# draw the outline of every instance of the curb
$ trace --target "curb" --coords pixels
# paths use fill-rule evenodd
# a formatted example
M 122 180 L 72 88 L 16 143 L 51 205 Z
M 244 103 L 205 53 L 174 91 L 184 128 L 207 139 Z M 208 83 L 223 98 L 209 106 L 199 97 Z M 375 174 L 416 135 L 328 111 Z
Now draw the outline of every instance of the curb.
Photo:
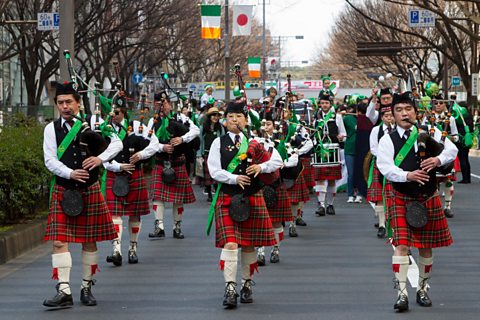
M 44 242 L 43 240 L 47 224 L 46 218 L 41 220 L 37 220 L 27 224 L 17 226 L 10 230 L 0 234 L 0 264 L 3 264 L 12 259 L 36 247 Z
M 478 157 L 480 157 L 480 150 L 478 149 L 470 149 L 469 156 Z

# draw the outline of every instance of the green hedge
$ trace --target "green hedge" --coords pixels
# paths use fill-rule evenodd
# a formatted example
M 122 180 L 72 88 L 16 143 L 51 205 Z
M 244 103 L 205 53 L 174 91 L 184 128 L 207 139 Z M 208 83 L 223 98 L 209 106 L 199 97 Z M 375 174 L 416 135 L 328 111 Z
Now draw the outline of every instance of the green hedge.
M 44 126 L 40 124 L 34 119 L 30 119 L 21 114 L 18 114 L 4 119 L 5 124 L 0 135 L 0 225 L 20 222 L 26 218 L 33 218 L 43 210 L 46 210 L 48 203 L 48 191 L 50 175 L 44 164 L 43 155 L 43 132 Z

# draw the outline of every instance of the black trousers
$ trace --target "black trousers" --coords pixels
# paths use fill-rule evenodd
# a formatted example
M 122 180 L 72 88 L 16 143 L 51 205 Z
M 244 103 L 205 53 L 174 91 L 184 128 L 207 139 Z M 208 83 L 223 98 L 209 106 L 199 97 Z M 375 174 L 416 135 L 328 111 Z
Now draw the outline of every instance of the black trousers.
M 458 154 L 462 175 L 462 180 L 465 182 L 471 182 L 471 171 L 469 159 L 469 151 L 470 149 L 465 147 L 461 144 L 456 144 L 456 145 L 458 149 Z

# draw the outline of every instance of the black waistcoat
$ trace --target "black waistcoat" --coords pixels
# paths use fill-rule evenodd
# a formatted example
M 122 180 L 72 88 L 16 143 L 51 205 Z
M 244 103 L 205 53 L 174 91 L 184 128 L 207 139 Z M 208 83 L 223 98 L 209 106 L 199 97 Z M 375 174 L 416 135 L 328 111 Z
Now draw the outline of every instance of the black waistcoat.
M 222 169 L 227 170 L 229 164 L 238 152 L 238 150 L 228 134 L 224 134 L 226 135 L 220 137 L 220 147 L 221 163 Z M 233 195 L 243 193 L 247 196 L 251 195 L 259 191 L 263 186 L 258 178 L 253 178 L 253 175 L 250 176 L 251 181 L 251 185 L 246 187 L 244 191 L 239 185 L 226 184 L 222 184 L 221 191 L 229 195 Z M 248 164 L 246 160 L 243 160 L 237 167 L 233 172 L 233 174 L 240 175 L 246 175 L 246 171 Z
M 339 131 L 338 127 L 336 123 L 336 114 L 332 114 L 334 115 L 327 121 L 326 125 L 328 129 L 328 135 L 332 143 L 339 143 L 338 137 Z M 320 110 L 319 113 L 319 119 L 323 119 L 323 114 Z M 327 141 L 322 141 L 325 142 Z
M 430 178 L 428 182 L 423 185 L 423 186 L 416 182 L 406 182 L 402 183 L 392 182 L 392 184 L 395 190 L 406 195 L 411 196 L 425 195 L 429 196 L 433 194 L 436 190 L 436 177 L 435 170 L 431 170 L 429 173 Z M 420 168 L 420 159 L 418 155 L 415 151 L 413 146 L 399 167 L 405 171 L 414 171 Z M 396 157 L 403 145 L 407 141 L 401 138 L 395 129 L 390 135 L 392 141 L 394 146 L 394 157 Z
M 85 159 L 85 156 L 82 155 L 82 151 L 80 146 L 80 142 L 79 133 L 75 138 L 68 147 L 60 160 L 64 164 L 68 167 L 74 170 L 77 169 L 82 169 L 82 163 Z M 89 172 L 89 178 L 86 183 L 82 183 L 72 179 L 67 179 L 57 176 L 56 177 L 56 183 L 63 187 L 67 189 L 82 189 L 88 187 L 97 181 L 98 181 L 99 168 L 97 167 Z M 56 138 L 57 148 L 68 133 L 61 125 L 61 118 L 54 121 L 54 126 Z M 86 121 L 90 124 L 91 115 L 86 115 Z
M 167 130 L 171 135 L 170 139 L 183 136 L 185 134 L 189 131 L 189 126 L 188 126 L 182 122 L 180 116 L 176 115 L 169 119 L 169 123 L 167 127 Z M 186 143 L 182 143 L 174 148 L 173 154 L 168 154 L 164 152 L 157 153 L 156 156 L 157 162 L 163 162 L 163 160 L 170 160 L 174 161 L 185 154 L 187 145 Z M 165 120 L 164 118 L 157 118 L 160 120 L 156 123 L 154 123 L 153 128 L 156 134 Z M 167 144 L 171 141 L 162 140 L 160 137 L 158 141 L 162 144 Z
M 113 160 L 117 161 L 119 163 L 130 163 L 130 157 L 134 154 L 144 149 L 149 145 L 149 141 L 142 136 L 140 136 L 133 134 L 128 135 L 128 132 L 122 142 L 123 144 L 123 148 L 121 152 L 117 154 Z M 139 169 L 144 161 L 140 161 L 135 164 L 137 170 Z M 133 128 L 133 121 L 128 124 Z M 131 152 L 130 149 L 134 149 Z M 123 128 L 119 130 L 124 130 Z

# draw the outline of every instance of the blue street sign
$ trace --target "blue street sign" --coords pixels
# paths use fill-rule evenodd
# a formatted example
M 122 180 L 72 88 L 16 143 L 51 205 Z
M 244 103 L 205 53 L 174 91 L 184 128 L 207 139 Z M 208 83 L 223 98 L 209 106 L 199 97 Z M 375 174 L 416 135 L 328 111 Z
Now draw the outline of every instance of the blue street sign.
M 461 78 L 458 76 L 452 76 L 452 86 L 460 86 L 461 82 Z
M 195 84 L 191 84 L 189 87 L 189 90 L 195 92 L 197 87 L 196 86 Z
M 42 31 L 60 30 L 59 29 L 59 25 L 60 17 L 59 13 L 53 12 L 47 13 L 49 12 L 45 13 L 37 13 L 37 30 Z
M 419 11 L 417 10 L 414 10 L 410 11 L 410 23 L 415 24 L 417 24 L 419 21 Z
M 143 79 L 143 75 L 140 73 L 134 73 L 132 76 L 132 80 L 134 84 L 139 84 Z
M 408 23 L 409 27 L 416 28 L 420 28 L 435 27 L 435 17 L 434 13 L 428 10 L 416 9 L 410 9 L 408 13 Z
M 53 13 L 53 25 L 55 28 L 59 28 L 60 17 L 59 13 Z

